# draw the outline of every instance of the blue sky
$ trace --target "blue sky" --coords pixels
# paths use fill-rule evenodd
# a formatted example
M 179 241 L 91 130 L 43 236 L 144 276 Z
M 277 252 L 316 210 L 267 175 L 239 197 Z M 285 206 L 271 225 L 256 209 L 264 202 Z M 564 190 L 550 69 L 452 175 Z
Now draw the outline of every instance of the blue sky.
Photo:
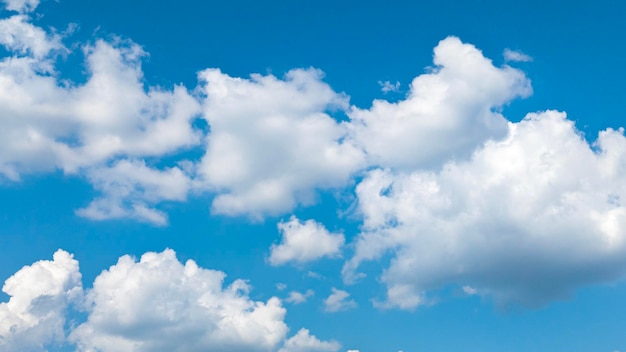
M 626 139 L 623 135 L 624 53 L 624 3 L 606 0 L 591 2 L 526 1 L 513 4 L 499 1 L 379 2 L 208 2 L 186 0 L 171 4 L 149 1 L 3 0 L 0 22 L 0 282 L 0 351 L 453 351 L 625 351 L 626 284 Z

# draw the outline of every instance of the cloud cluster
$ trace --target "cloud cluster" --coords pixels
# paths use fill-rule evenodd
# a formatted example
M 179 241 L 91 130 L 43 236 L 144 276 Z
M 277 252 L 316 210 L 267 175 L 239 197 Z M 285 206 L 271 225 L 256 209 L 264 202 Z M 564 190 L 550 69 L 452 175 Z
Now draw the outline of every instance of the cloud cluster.
M 532 94 L 531 82 L 522 71 L 505 65 L 497 66 L 477 48 L 454 37 L 445 38 L 434 48 L 433 67 L 413 79 L 406 97 L 398 101 L 375 100 L 369 109 L 350 105 L 347 94 L 333 91 L 317 69 L 295 69 L 280 77 L 259 74 L 244 78 L 230 76 L 215 68 L 198 72 L 198 86 L 190 89 L 181 85 L 167 88 L 145 86 L 141 64 L 146 55 L 138 44 L 121 38 L 97 39 L 81 46 L 87 74 L 83 83 L 61 80 L 55 66 L 59 57 L 72 51 L 64 46 L 62 36 L 34 25 L 31 17 L 38 0 L 3 0 L 7 9 L 18 13 L 0 20 L 0 44 L 10 53 L 0 60 L 0 182 L 17 182 L 26 175 L 59 171 L 87 179 L 100 194 L 76 214 L 94 219 L 132 218 L 164 226 L 168 216 L 158 208 L 162 202 L 183 201 L 196 192 L 211 193 L 213 213 L 257 219 L 289 213 L 298 206 L 314 203 L 317 190 L 355 186 L 362 230 L 354 244 L 355 253 L 345 264 L 343 272 L 346 282 L 357 280 L 362 262 L 390 257 L 389 265 L 382 270 L 381 280 L 387 287 L 387 299 L 379 305 L 411 309 L 429 301 L 429 293 L 449 285 L 471 288 L 472 293 L 494 297 L 497 301 L 539 304 L 564 297 L 582 285 L 624 278 L 626 195 L 626 143 L 622 130 L 603 130 L 593 144 L 586 141 L 562 112 L 547 111 L 529 114 L 522 122 L 510 123 L 500 112 L 512 100 Z M 340 257 L 345 240 L 342 234 L 332 233 L 311 219 L 303 223 L 295 217 L 279 224 L 283 240 L 271 248 L 269 264 L 304 263 L 324 257 Z M 96 344 L 105 342 L 87 338 L 95 325 L 84 325 L 82 334 L 73 334 L 76 342 Z M 512 50 L 505 51 L 505 61 L 527 61 L 531 58 Z M 347 294 L 337 290 L 330 302 L 343 302 Z M 279 305 L 268 301 L 263 307 L 278 314 Z M 92 291 L 93 307 L 106 304 Z M 123 345 L 135 337 L 114 335 Z
M 192 259 L 182 264 L 171 249 L 158 253 L 148 252 L 137 261 L 129 256 L 122 256 L 117 263 L 97 276 L 92 287 L 83 293 L 78 263 L 68 252 L 58 250 L 51 261 L 40 261 L 23 268 L 6 281 L 3 290 L 11 297 L 8 303 L 0 303 L 0 350 L 15 350 L 42 351 L 51 346 L 73 346 L 80 351 L 274 351 L 283 345 L 283 351 L 337 351 L 339 343 L 321 341 L 304 329 L 286 340 L 288 328 L 284 321 L 286 311 L 279 299 L 274 297 L 264 302 L 251 300 L 248 295 L 249 286 L 243 280 L 236 280 L 225 286 L 223 272 L 201 268 Z M 66 318 L 70 313 L 70 306 L 85 311 L 87 318 L 81 323 L 72 322 L 66 334 Z
M 137 44 L 117 38 L 107 41 L 99 40 L 82 46 L 88 76 L 83 84 L 60 80 L 54 67 L 59 55 L 70 51 L 63 46 L 61 37 L 32 24 L 29 15 L 21 14 L 0 20 L 0 42 L 12 55 L 4 57 L 0 63 L 0 167 L 0 177 L 10 181 L 19 181 L 22 175 L 60 170 L 67 174 L 88 175 L 98 189 L 103 191 L 104 200 L 96 200 L 84 211 L 78 213 L 97 219 L 115 217 L 134 217 L 158 223 L 165 222 L 150 205 L 169 198 L 156 199 L 144 190 L 146 182 L 150 187 L 162 182 L 169 183 L 173 174 L 181 174 L 181 169 L 176 164 L 166 171 L 154 169 L 142 172 L 133 178 L 128 178 L 121 165 L 146 165 L 143 160 L 156 157 L 160 158 L 199 144 L 203 137 L 191 124 L 200 112 L 200 105 L 183 86 L 176 86 L 170 90 L 153 87 L 144 88 L 141 60 L 146 55 Z M 7 2 L 9 9 L 21 10 L 36 6 L 37 2 Z M 121 202 L 119 196 L 128 190 L 125 185 L 130 185 L 132 197 Z M 105 174 L 123 182 L 100 182 Z M 138 178 L 144 174 L 148 179 Z M 162 177 L 154 179 L 160 173 Z
M 396 172 L 380 169 L 371 171 L 357 187 L 359 207 L 364 219 L 362 231 L 357 241 L 355 255 L 344 266 L 344 276 L 349 280 L 359 277 L 355 269 L 361 262 L 379 258 L 391 252 L 391 261 L 381 277 L 388 288 L 387 305 L 410 309 L 429 300 L 425 294 L 452 284 L 471 287 L 473 293 L 492 296 L 501 303 L 519 302 L 531 305 L 540 305 L 552 300 L 566 297 L 579 286 L 622 278 L 626 273 L 626 146 L 623 129 L 602 131 L 596 142 L 590 145 L 563 113 L 547 111 L 529 115 L 520 123 L 509 123 L 507 136 L 504 140 L 490 141 L 475 151 L 470 160 L 448 163 L 439 171 Z
M 244 215 L 256 219 L 284 214 L 298 206 L 315 203 L 317 190 L 351 185 L 354 176 L 371 166 L 408 167 L 440 164 L 451 157 L 462 157 L 486 139 L 504 136 L 507 121 L 496 111 L 513 98 L 530 94 L 530 86 L 523 73 L 509 67 L 497 68 L 475 48 L 453 37 L 444 40 L 435 48 L 434 69 L 414 79 L 407 99 L 394 103 L 377 100 L 369 110 L 350 106 L 348 96 L 334 91 L 323 79 L 322 71 L 312 69 L 294 69 L 281 78 L 270 75 L 253 75 L 249 78 L 232 77 L 215 68 L 198 72 L 198 86 L 190 90 L 180 84 L 169 89 L 145 85 L 141 64 L 146 54 L 139 45 L 121 38 L 99 39 L 81 46 L 88 74 L 82 84 L 60 79 L 55 66 L 61 54 L 71 53 L 59 35 L 32 24 L 30 15 L 38 1 L 5 1 L 7 8 L 21 13 L 0 21 L 0 42 L 10 54 L 0 61 L 0 176 L 18 182 L 23 175 L 59 171 L 87 178 L 101 194 L 77 214 L 97 220 L 128 217 L 163 225 L 168 217 L 157 208 L 163 201 L 184 201 L 190 192 L 209 192 L 214 194 L 212 209 L 215 214 Z M 199 148 L 203 157 L 185 160 L 189 148 Z M 347 115 L 347 120 L 339 121 L 332 116 L 335 112 Z M 207 129 L 199 128 L 198 119 L 207 122 Z M 164 189 L 173 185 L 175 189 L 172 193 Z

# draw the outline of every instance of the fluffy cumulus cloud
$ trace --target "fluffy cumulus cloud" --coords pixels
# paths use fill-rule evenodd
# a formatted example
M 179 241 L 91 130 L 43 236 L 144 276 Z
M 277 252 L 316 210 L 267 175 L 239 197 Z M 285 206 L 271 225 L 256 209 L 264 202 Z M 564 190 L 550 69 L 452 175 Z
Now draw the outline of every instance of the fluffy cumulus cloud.
M 68 253 L 59 249 L 54 255 L 53 260 L 43 260 L 24 267 L 6 280 L 2 290 L 11 297 L 7 303 L 0 303 L 0 351 L 44 351 L 47 344 L 61 344 L 65 339 L 64 329 L 67 304 L 80 299 L 82 293 L 81 278 L 78 262 Z
M 522 122 L 510 123 L 500 112 L 510 101 L 533 93 L 525 73 L 508 65 L 496 66 L 475 47 L 453 36 L 443 40 L 434 48 L 433 67 L 412 80 L 407 97 L 395 102 L 375 100 L 369 109 L 350 105 L 347 95 L 333 90 L 317 69 L 293 69 L 283 76 L 255 75 L 245 78 L 232 77 L 214 68 L 198 73 L 199 86 L 189 89 L 181 85 L 165 88 L 146 86 L 141 65 L 146 53 L 133 41 L 112 37 L 70 47 L 82 49 L 86 75 L 79 83 L 60 79 L 56 64 L 59 57 L 75 50 L 65 46 L 62 34 L 36 26 L 32 20 L 39 0 L 3 0 L 8 16 L 0 20 L 0 43 L 7 53 L 0 61 L 0 184 L 20 181 L 26 175 L 59 172 L 85 179 L 99 194 L 76 213 L 95 220 L 129 217 L 159 225 L 167 224 L 167 215 L 158 208 L 162 202 L 182 202 L 197 191 L 211 194 L 213 213 L 257 219 L 287 214 L 299 206 L 315 203 L 317 190 L 356 186 L 358 209 L 363 221 L 351 258 L 344 264 L 344 280 L 356 281 L 362 261 L 391 259 L 380 279 L 387 287 L 387 297 L 380 305 L 410 309 L 429 301 L 429 293 L 448 285 L 471 288 L 471 294 L 493 296 L 497 301 L 537 304 L 564 297 L 582 285 L 624 277 L 626 206 L 626 143 L 622 130 L 603 130 L 593 144 L 586 142 L 565 114 L 551 111 L 529 114 Z M 94 312 L 89 321 L 71 336 L 86 349 L 113 341 L 123 348 L 151 348 L 159 341 L 127 311 L 118 322 L 98 310 L 112 302 L 130 304 L 124 299 L 137 299 L 130 290 L 123 298 L 105 290 L 116 275 L 147 275 L 151 264 L 183 275 L 170 289 L 189 292 L 186 308 L 198 304 L 200 312 L 219 315 L 222 308 L 207 307 L 194 280 L 219 282 L 217 273 L 201 270 L 187 278 L 187 265 L 177 264 L 171 253 L 149 255 L 137 264 L 127 258 L 102 276 L 89 296 Z M 302 222 L 295 217 L 279 224 L 283 240 L 271 248 L 269 264 L 302 263 L 340 255 L 345 241 L 343 234 L 332 233 L 314 220 Z M 240 329 L 255 323 L 258 315 L 267 314 L 279 327 L 281 307 L 275 299 L 264 303 L 249 301 L 241 282 L 214 294 L 242 308 Z M 12 300 L 1 308 L 12 314 L 10 331 L 50 325 Z M 240 335 L 219 335 L 220 320 L 211 320 L 210 341 L 226 345 Z M 278 330 L 257 339 L 253 344 L 265 348 L 282 339 Z M 527 61 L 531 58 L 518 51 L 506 50 L 505 61 Z M 165 309 L 153 321 L 168 325 Z M 119 333 L 112 326 L 118 323 L 129 328 Z M 398 86 L 388 82 L 382 88 L 391 92 Z M 330 296 L 341 302 L 342 290 Z M 348 116 L 342 120 L 332 117 L 336 112 Z M 48 300 L 26 295 L 38 303 Z M 204 318 L 182 310 L 198 321 Z M 61 336 L 56 326 L 53 331 L 50 336 Z M 202 155 L 186 161 L 188 155 Z M 23 292 L 9 293 L 18 298 Z
M 247 297 L 248 287 L 244 281 L 236 280 L 224 288 L 224 273 L 200 268 L 191 260 L 183 264 L 178 261 L 173 251 L 167 250 L 161 253 L 145 253 L 138 262 L 128 256 L 121 257 L 118 263 L 98 276 L 87 296 L 89 316 L 86 322 L 74 329 L 69 338 L 82 350 L 117 351 L 199 351 L 270 350 L 282 341 L 288 330 L 283 320 L 285 311 L 277 297 L 264 302 L 254 302 Z
M 337 341 L 322 341 L 310 334 L 309 329 L 300 329 L 297 334 L 285 341 L 284 346 L 278 352 L 337 352 L 342 347 Z
M 434 67 L 431 72 L 416 77 L 411 84 L 410 92 L 405 100 L 394 103 L 376 99 L 370 109 L 353 108 L 349 114 L 351 135 L 357 145 L 365 150 L 371 164 L 405 170 L 438 166 L 450 159 L 466 157 L 487 139 L 505 137 L 507 130 L 507 121 L 497 110 L 516 97 L 524 97 L 531 93 L 530 82 L 521 71 L 508 67 L 497 67 L 474 46 L 463 43 L 455 36 L 441 41 L 434 50 Z
M 235 215 L 244 214 L 257 218 L 284 213 L 300 203 L 309 204 L 314 201 L 313 189 L 342 186 L 346 184 L 354 172 L 364 166 L 364 153 L 346 138 L 347 128 L 344 123 L 339 123 L 328 114 L 333 110 L 347 109 L 347 97 L 335 92 L 326 84 L 321 81 L 322 75 L 320 71 L 312 69 L 298 69 L 288 72 L 283 80 L 272 76 L 253 75 L 248 79 L 230 77 L 216 69 L 208 69 L 199 74 L 204 94 L 203 113 L 211 128 L 206 153 L 199 166 L 199 176 L 218 194 L 213 203 L 214 213 Z
M 60 169 L 70 174 L 95 165 L 102 165 L 118 156 L 143 157 L 160 156 L 200 142 L 200 136 L 191 128 L 190 121 L 198 111 L 196 101 L 189 95 L 184 87 L 177 87 L 170 91 L 155 89 L 144 91 L 140 63 L 143 52 L 136 44 L 119 40 L 109 42 L 99 41 L 84 48 L 90 75 L 85 84 L 64 86 L 55 77 L 53 72 L 39 72 L 39 64 L 45 63 L 47 59 L 38 60 L 30 56 L 5 58 L 0 64 L 0 98 L 2 142 L 0 146 L 0 172 L 10 179 L 17 179 L 24 173 Z
M 120 38 L 98 39 L 81 45 L 86 68 L 85 82 L 77 83 L 60 79 L 56 67 L 59 55 L 69 53 L 60 35 L 32 24 L 30 11 L 36 8 L 38 0 L 6 0 L 6 8 L 21 12 L 0 21 L 0 43 L 10 52 L 0 63 L 0 174 L 3 180 L 18 181 L 25 175 L 58 171 L 86 178 L 102 194 L 76 213 L 97 220 L 128 217 L 163 225 L 168 217 L 158 209 L 162 201 L 184 201 L 189 191 L 213 193 L 212 209 L 215 214 L 242 215 L 255 219 L 285 214 L 298 206 L 313 204 L 318 190 L 352 185 L 354 176 L 373 165 L 402 169 L 441 164 L 449 158 L 463 157 L 486 139 L 504 137 L 507 121 L 496 111 L 514 98 L 530 94 L 529 82 L 522 72 L 509 67 L 496 67 L 476 48 L 453 37 L 445 39 L 435 48 L 434 69 L 414 79 L 406 99 L 393 103 L 377 99 L 369 110 L 350 106 L 347 95 L 336 92 L 324 82 L 322 72 L 315 69 L 294 69 L 279 77 L 255 74 L 247 78 L 232 77 L 216 69 L 205 69 L 198 74 L 199 82 L 192 95 L 183 85 L 166 88 L 145 86 L 141 61 L 147 55 L 138 44 Z M 189 148 L 200 148 L 204 155 L 194 160 L 181 160 Z M 205 119 L 208 129 L 195 128 L 197 119 Z M 334 112 L 348 115 L 348 120 L 340 121 L 332 117 Z M 163 189 L 174 184 L 175 191 L 170 192 Z M 139 172 L 129 174 L 131 167 Z
M 58 53 L 66 50 L 58 36 L 50 34 L 32 24 L 26 15 L 16 15 L 0 21 L 0 44 L 13 53 L 0 61 L 0 174 L 5 180 L 19 181 L 23 174 L 61 170 L 68 174 L 88 175 L 109 198 L 97 201 L 81 214 L 95 218 L 124 217 L 152 218 L 157 223 L 163 223 L 163 217 L 147 205 L 155 202 L 153 196 L 139 190 L 147 184 L 154 185 L 154 174 L 161 174 L 165 180 L 156 183 L 169 183 L 175 170 L 142 172 L 130 178 L 116 160 L 123 158 L 137 159 L 164 156 L 201 143 L 201 134 L 192 127 L 191 121 L 200 113 L 198 102 L 181 85 L 168 90 L 152 87 L 145 90 L 142 81 L 141 59 L 145 54 L 138 45 L 121 39 L 101 40 L 82 46 L 89 75 L 83 84 L 60 81 L 54 67 Z M 134 181 L 132 195 L 133 207 L 115 206 L 121 193 L 129 191 L 125 189 L 112 190 L 116 186 L 125 186 Z M 124 179 L 124 182 L 108 182 L 105 188 L 100 181 L 104 173 L 116 180 Z M 97 204 L 110 203 L 108 207 Z
M 355 256 L 345 265 L 344 274 L 348 280 L 359 276 L 355 270 L 362 261 L 379 258 L 391 252 L 391 262 L 381 276 L 388 289 L 387 305 L 410 309 L 428 301 L 427 293 L 451 284 L 472 288 L 472 293 L 490 296 L 503 303 L 519 302 L 537 306 L 551 300 L 564 298 L 581 285 L 619 279 L 626 274 L 626 150 L 626 140 L 622 130 L 603 130 L 594 144 L 589 144 L 563 112 L 547 111 L 529 115 L 520 123 L 509 123 L 507 138 L 488 142 L 474 153 L 470 160 L 448 163 L 439 171 L 396 172 L 380 169 L 370 172 L 357 187 L 359 207 L 364 219 L 363 230 L 357 242 Z
M 288 328 L 284 321 L 286 311 L 278 298 L 273 297 L 266 301 L 254 301 L 248 295 L 249 285 L 241 280 L 235 280 L 226 286 L 224 272 L 200 268 L 192 259 L 182 264 L 172 250 L 145 253 L 138 261 L 129 256 L 122 256 L 117 263 L 97 276 L 91 289 L 83 292 L 78 264 L 71 254 L 59 249 L 51 261 L 39 261 L 20 270 L 6 281 L 2 290 L 10 296 L 9 302 L 0 303 L 0 351 L 43 351 L 56 346 L 71 348 L 82 351 L 275 351 L 280 348 L 284 351 L 336 351 L 341 346 L 336 342 L 321 341 L 304 329 L 286 340 Z M 86 316 L 85 321 L 67 321 L 70 303 L 73 308 L 83 310 Z
M 290 262 L 301 264 L 309 262 L 325 257 L 336 257 L 340 255 L 341 249 L 345 241 L 344 235 L 337 233 L 331 233 L 321 224 L 313 220 L 309 220 L 302 222 L 293 215 L 288 222 L 279 222 L 278 228 L 282 234 L 282 239 L 281 243 L 272 245 L 269 260 L 270 264 L 275 265 L 281 265 Z
M 321 70 L 299 69 L 288 72 L 282 80 L 273 76 L 252 75 L 250 79 L 230 77 L 213 68 L 199 73 L 199 96 L 193 96 L 181 85 L 172 88 L 144 87 L 141 63 L 146 54 L 136 43 L 118 38 L 96 41 L 82 45 L 88 75 L 82 84 L 59 80 L 55 67 L 60 52 L 68 52 L 60 37 L 32 24 L 28 14 L 20 14 L 0 20 L 0 42 L 11 54 L 0 61 L 0 177 L 17 182 L 25 174 L 62 170 L 67 174 L 87 175 L 103 193 L 103 199 L 98 199 L 79 214 L 96 219 L 130 217 L 164 224 L 164 215 L 157 210 L 158 202 L 145 192 L 139 191 L 146 183 L 153 184 L 155 174 L 167 179 L 172 177 L 171 171 L 155 170 L 140 173 L 149 179 L 129 178 L 124 174 L 114 176 L 125 181 L 102 184 L 98 173 L 112 174 L 122 169 L 117 162 L 128 159 L 132 163 L 175 156 L 192 147 L 206 148 L 205 155 L 201 160 L 186 161 L 194 179 L 194 189 L 216 193 L 213 203 L 214 213 L 248 216 L 259 219 L 265 216 L 281 214 L 299 205 L 314 202 L 316 189 L 342 186 L 350 182 L 351 176 L 365 165 L 364 153 L 347 138 L 348 127 L 331 117 L 332 112 L 348 109 L 347 96 L 335 92 L 323 82 Z M 37 5 L 31 1 L 8 1 L 7 8 L 21 11 Z M 209 123 L 210 133 L 194 128 L 194 120 L 202 116 Z M 128 191 L 123 185 L 133 189 L 131 199 L 120 199 L 121 194 Z

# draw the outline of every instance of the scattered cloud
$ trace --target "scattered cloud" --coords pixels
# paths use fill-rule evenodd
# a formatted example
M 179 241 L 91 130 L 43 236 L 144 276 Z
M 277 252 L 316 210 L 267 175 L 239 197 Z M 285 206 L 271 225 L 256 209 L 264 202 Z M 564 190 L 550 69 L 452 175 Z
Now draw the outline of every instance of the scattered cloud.
M 308 299 L 314 295 L 314 291 L 310 289 L 307 290 L 307 291 L 303 293 L 296 291 L 291 291 L 288 296 L 285 300 L 286 302 L 294 304 L 298 304 L 305 303 Z
M 309 330 L 305 329 L 300 329 L 298 333 L 286 341 L 283 347 L 278 352 L 337 352 L 342 347 L 337 341 L 322 341 L 310 334 Z
M 343 235 L 338 233 L 330 233 L 323 225 L 318 223 L 313 220 L 309 220 L 302 222 L 293 215 L 288 222 L 280 222 L 277 227 L 282 234 L 282 241 L 279 245 L 274 244 L 270 249 L 271 253 L 269 259 L 270 265 L 282 265 L 291 262 L 298 264 L 307 263 L 325 257 L 336 257 L 340 255 L 345 239 Z
M 528 62 L 533 61 L 533 58 L 527 55 L 520 51 L 515 51 L 508 48 L 504 50 L 503 55 L 506 62 Z
M 3 182 L 20 182 L 24 175 L 61 172 L 87 180 L 99 194 L 76 213 L 94 220 L 129 218 L 165 226 L 168 216 L 158 207 L 164 202 L 184 202 L 194 191 L 212 194 L 212 213 L 261 219 L 286 214 L 301 205 L 314 204 L 317 190 L 356 186 L 358 209 L 363 221 L 353 257 L 346 261 L 343 272 L 346 283 L 361 277 L 360 264 L 390 255 L 391 260 L 379 279 L 387 286 L 386 306 L 412 309 L 429 301 L 428 295 L 449 284 L 501 301 L 537 305 L 566 297 L 579 286 L 623 278 L 626 253 L 626 186 L 626 141 L 622 130 L 604 129 L 593 144 L 586 141 L 562 112 L 548 111 L 528 114 L 522 122 L 509 122 L 499 111 L 512 100 L 532 94 L 531 82 L 522 71 L 508 66 L 496 67 L 481 51 L 455 37 L 445 38 L 434 49 L 434 68 L 414 78 L 405 99 L 395 102 L 376 99 L 368 109 L 350 105 L 349 97 L 324 83 L 322 72 L 313 68 L 292 70 L 280 77 L 256 74 L 246 78 L 229 76 L 216 68 L 198 72 L 198 86 L 189 90 L 180 84 L 168 89 L 145 85 L 142 63 L 147 54 L 138 44 L 115 37 L 78 44 L 84 58 L 86 77 L 80 83 L 60 80 L 56 65 L 59 54 L 69 52 L 60 34 L 34 25 L 30 13 L 39 5 L 39 0 L 2 0 L 7 10 L 15 12 L 0 20 L 0 43 L 8 53 L 0 61 L 0 176 Z M 188 279 L 169 289 L 189 292 L 189 307 L 199 304 L 194 278 L 184 276 L 184 268 L 170 252 L 146 256 L 146 262 L 124 259 L 100 278 L 101 285 L 89 291 L 91 318 L 71 338 L 85 348 L 107 344 L 139 349 L 158 343 L 159 335 L 144 339 L 142 321 L 122 321 L 129 330 L 119 333 L 104 323 L 115 320 L 97 309 L 135 297 L 108 296 L 110 272 L 131 276 L 157 262 Z M 332 233 L 314 220 L 301 221 L 295 217 L 278 225 L 283 239 L 270 248 L 269 264 L 303 264 L 326 257 L 339 257 L 345 242 L 344 234 Z M 62 312 L 71 300 L 55 290 L 60 310 L 49 313 L 50 323 L 22 304 L 36 305 L 49 299 L 26 295 L 6 285 L 12 300 L 2 306 L 11 335 L 1 343 L 18 343 L 20 331 L 53 339 L 61 337 Z M 240 314 L 243 326 L 259 324 L 250 314 L 258 309 L 268 313 L 274 330 L 264 332 L 262 338 L 252 334 L 255 346 L 277 346 L 287 333 L 281 329 L 283 309 L 279 301 L 253 302 L 245 294 L 246 284 L 239 282 L 213 293 L 251 310 Z M 356 306 L 347 292 L 334 289 L 325 306 L 330 312 Z M 69 290 L 79 286 L 65 252 L 58 252 L 58 261 L 36 263 L 23 273 L 34 273 L 39 266 L 68 264 Z M 532 60 L 527 54 L 508 49 L 503 52 L 506 62 Z M 248 342 L 235 333 L 202 343 Z M 213 327 L 221 321 L 181 310 Z M 219 274 L 198 269 L 215 287 Z M 194 148 L 202 157 L 187 161 L 183 155 Z M 381 82 L 383 91 L 398 89 L 398 83 Z M 331 117 L 337 111 L 348 115 L 344 122 Z M 206 129 L 195 127 L 201 119 L 209 125 Z
M 356 308 L 357 304 L 354 300 L 349 299 L 350 295 L 348 292 L 334 288 L 332 288 L 332 292 L 329 296 L 324 302 L 324 309 L 328 312 L 336 312 L 348 310 Z

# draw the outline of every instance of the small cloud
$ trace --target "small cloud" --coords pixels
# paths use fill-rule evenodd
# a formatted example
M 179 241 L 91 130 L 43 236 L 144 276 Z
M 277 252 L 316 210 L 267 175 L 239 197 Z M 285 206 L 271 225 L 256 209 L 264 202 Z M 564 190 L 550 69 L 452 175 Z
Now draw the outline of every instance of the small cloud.
M 524 52 L 512 50 L 508 48 L 504 50 L 503 55 L 506 62 L 527 62 L 534 61 L 532 57 L 523 53 Z
M 473 295 L 477 294 L 478 291 L 470 286 L 463 286 L 462 288 L 463 292 L 469 295 Z
M 312 271 L 308 271 L 306 275 L 307 277 L 320 280 L 323 278 L 322 275 L 316 272 Z
M 284 346 L 277 352 L 337 352 L 342 347 L 338 342 L 333 340 L 329 341 L 323 341 L 310 334 L 309 330 L 304 328 L 299 330 L 297 334 L 285 341 Z
M 390 92 L 398 92 L 400 87 L 400 83 L 401 82 L 397 81 L 394 83 L 389 82 L 391 81 L 378 81 L 378 83 L 381 87 L 381 91 L 385 94 L 389 93 Z
M 340 256 L 342 248 L 345 242 L 344 236 L 340 233 L 331 233 L 321 224 L 313 220 L 309 220 L 302 222 L 293 215 L 288 222 L 280 222 L 277 227 L 282 234 L 282 243 L 272 245 L 270 249 L 271 253 L 269 259 L 270 264 L 276 266 L 285 264 L 289 262 L 300 264 L 311 262 L 320 259 L 324 257 L 335 258 Z
M 283 283 L 277 283 L 275 286 L 278 291 L 282 291 L 286 289 L 287 287 L 287 285 Z
M 285 300 L 286 302 L 294 304 L 298 304 L 305 303 L 308 299 L 308 298 L 313 296 L 314 295 L 314 291 L 310 289 L 303 293 L 296 291 L 291 291 L 288 296 Z
M 332 288 L 332 292 L 330 296 L 324 301 L 325 310 L 328 312 L 334 312 L 343 311 L 351 309 L 356 308 L 357 304 L 354 300 L 349 299 L 350 295 L 348 292 L 334 288 Z

